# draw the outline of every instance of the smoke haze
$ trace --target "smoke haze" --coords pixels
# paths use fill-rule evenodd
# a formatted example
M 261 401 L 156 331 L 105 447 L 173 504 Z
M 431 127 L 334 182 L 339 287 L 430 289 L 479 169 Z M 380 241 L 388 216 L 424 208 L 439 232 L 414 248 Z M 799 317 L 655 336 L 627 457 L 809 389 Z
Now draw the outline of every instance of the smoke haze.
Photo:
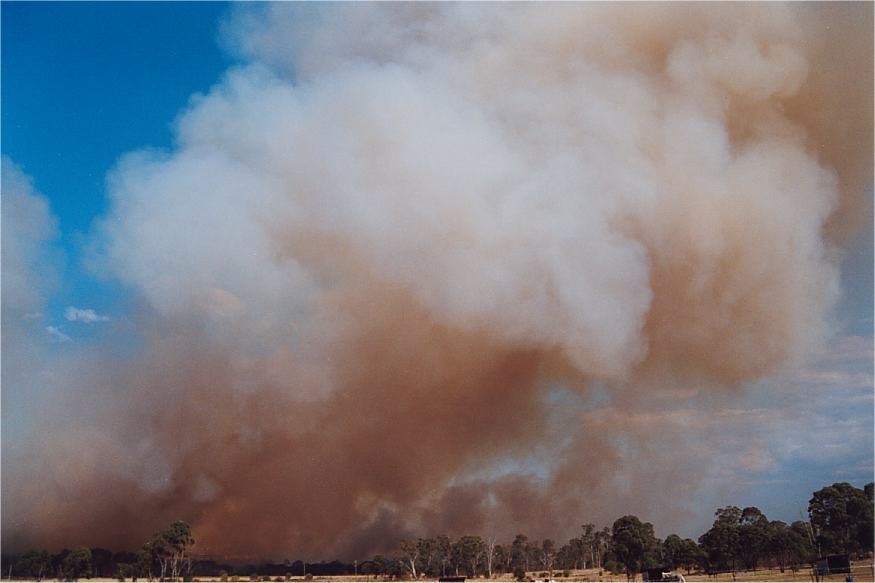
M 302 4 L 239 7 L 224 25 L 224 41 L 248 63 L 233 69 L 206 95 L 195 96 L 176 122 L 177 145 L 172 152 L 141 151 L 124 156 L 108 180 L 112 207 L 92 233 L 94 268 L 122 282 L 137 295 L 136 310 L 102 342 L 36 363 L 11 353 L 34 333 L 14 323 L 31 311 L 47 284 L 27 276 L 32 247 L 49 238 L 52 219 L 18 173 L 3 171 L 3 538 L 9 547 L 92 545 L 132 548 L 176 518 L 191 521 L 200 552 L 229 555 L 351 557 L 390 549 L 408 534 L 571 535 L 582 521 L 606 522 L 629 512 L 678 529 L 690 515 L 683 503 L 709 472 L 711 433 L 706 415 L 720 417 L 739 388 L 797 364 L 831 332 L 842 248 L 870 208 L 872 169 L 872 4 Z M 53 389 L 51 400 L 30 392 L 40 431 L 7 428 L 6 412 L 22 400 L 36 378 Z M 750 443 L 748 461 L 756 467 L 758 443 Z M 656 421 L 647 410 L 677 411 Z

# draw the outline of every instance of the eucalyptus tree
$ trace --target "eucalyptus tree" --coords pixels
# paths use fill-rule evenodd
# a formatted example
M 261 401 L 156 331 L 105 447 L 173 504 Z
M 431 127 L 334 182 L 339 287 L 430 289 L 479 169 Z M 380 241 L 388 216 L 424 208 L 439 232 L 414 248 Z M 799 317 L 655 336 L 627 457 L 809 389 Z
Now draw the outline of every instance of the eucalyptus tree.
M 543 540 L 541 547 L 541 560 L 542 568 L 549 571 L 551 578 L 556 557 L 556 551 L 554 542 L 549 538 Z
M 441 535 L 435 538 L 435 562 L 439 564 L 440 568 L 440 574 L 445 577 L 447 574 L 447 567 L 451 565 L 452 551 L 452 545 L 448 536 L 445 535 Z
M 655 550 L 657 546 L 657 540 L 651 523 L 643 523 L 636 516 L 628 515 L 615 520 L 612 529 L 612 550 L 619 563 L 623 565 L 628 577 L 632 577 L 644 567 L 645 561 Z
M 739 555 L 746 569 L 753 569 L 755 572 L 758 567 L 761 557 L 765 554 L 768 541 L 768 532 L 769 522 L 765 515 L 756 507 L 748 507 L 743 509 L 739 520 L 738 539 Z
M 816 539 L 821 548 L 821 553 L 836 552 L 852 553 L 872 550 L 873 514 L 873 503 L 866 491 L 855 487 L 847 482 L 833 484 L 814 492 L 808 507 L 811 523 L 816 535 Z
M 61 571 L 65 579 L 75 581 L 81 578 L 90 578 L 92 575 L 92 554 L 90 549 L 83 547 L 74 550 L 67 554 L 61 565 Z
M 15 574 L 19 576 L 24 576 L 40 581 L 51 574 L 52 565 L 51 558 L 48 552 L 44 550 L 29 550 L 21 555 L 16 562 L 14 566 Z
M 711 528 L 699 538 L 699 542 L 707 554 L 709 564 L 721 570 L 731 569 L 735 571 L 737 558 L 739 554 L 740 534 L 740 527 L 742 512 L 740 508 L 733 506 L 719 508 L 715 513 L 715 520 Z
M 500 549 L 500 545 L 498 545 L 495 537 L 490 535 L 485 542 L 485 564 L 487 576 L 491 579 L 493 576 L 494 568 L 496 564 L 497 549 Z
M 458 548 L 458 557 L 461 565 L 465 567 L 467 572 L 470 577 L 475 577 L 478 575 L 480 566 L 484 561 L 486 553 L 486 544 L 480 536 L 470 535 L 462 536 L 457 542 Z
M 520 568 L 528 572 L 528 556 L 527 552 L 528 538 L 525 534 L 517 534 L 511 545 L 511 564 L 512 570 Z
M 410 540 L 405 540 L 400 543 L 400 547 L 403 554 L 405 567 L 409 570 L 414 580 L 418 578 L 416 566 L 420 555 L 420 548 L 416 541 Z

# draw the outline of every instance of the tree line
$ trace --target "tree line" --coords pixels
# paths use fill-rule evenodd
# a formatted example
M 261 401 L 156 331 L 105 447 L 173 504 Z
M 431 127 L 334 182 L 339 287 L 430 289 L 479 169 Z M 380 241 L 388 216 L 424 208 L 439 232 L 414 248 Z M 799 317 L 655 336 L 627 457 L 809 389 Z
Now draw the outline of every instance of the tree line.
M 595 568 L 631 577 L 645 569 L 658 567 L 713 572 L 774 568 L 795 570 L 826 554 L 870 555 L 873 551 L 873 482 L 860 489 L 846 483 L 837 483 L 814 492 L 808 506 L 809 520 L 787 523 L 768 519 L 758 508 L 729 506 L 717 509 L 712 527 L 695 541 L 672 533 L 664 539 L 656 538 L 653 525 L 630 514 L 617 519 L 610 527 L 597 528 L 594 524 L 583 524 L 578 534 L 560 546 L 550 538 L 536 541 L 521 533 L 502 544 L 492 537 L 468 535 L 453 539 L 445 535 L 401 541 L 395 554 L 379 555 L 365 561 L 308 564 L 301 561 L 239 566 L 221 565 L 209 559 L 193 560 L 191 549 L 195 542 L 189 524 L 178 522 L 152 536 L 137 553 L 113 553 L 104 549 L 77 549 L 50 556 L 47 551 L 31 550 L 17 557 L 3 557 L 3 565 L 12 565 L 9 574 L 39 580 L 52 577 L 69 581 L 96 576 L 114 576 L 123 579 L 189 580 L 194 576 L 248 577 L 253 580 L 288 580 L 294 576 L 333 575 L 365 575 L 395 579 L 411 579 L 459 576 L 492 578 L 510 572 L 520 581 L 533 571 L 552 577 L 558 571 L 567 577 L 574 570 Z
M 113 576 L 123 580 L 130 577 L 134 580 L 139 577 L 164 581 L 182 578 L 190 580 L 193 572 L 192 565 L 191 549 L 195 543 L 190 525 L 182 521 L 176 521 L 168 528 L 157 532 L 145 542 L 138 552 L 114 552 L 100 548 L 91 549 L 84 547 L 71 550 L 65 549 L 53 556 L 44 550 L 30 550 L 10 561 L 4 556 L 4 563 L 12 565 L 9 571 L 10 578 L 14 575 L 39 581 L 53 577 L 63 581 L 75 581 L 85 578 Z
M 520 580 L 533 570 L 552 577 L 555 571 L 569 572 L 577 569 L 597 568 L 631 576 L 648 568 L 665 567 L 674 570 L 716 572 L 757 569 L 763 567 L 795 570 L 819 557 L 831 554 L 868 555 L 873 552 L 873 482 L 860 489 L 846 483 L 837 483 L 814 492 L 808 506 L 809 521 L 784 522 L 768 519 L 759 508 L 729 506 L 716 510 L 714 523 L 697 541 L 671 534 L 664 539 L 656 538 L 653 525 L 632 515 L 620 517 L 609 527 L 598 529 L 592 524 L 583 524 L 579 534 L 560 546 L 551 539 L 531 541 L 522 533 L 506 544 L 475 536 L 464 536 L 453 542 L 444 536 L 402 541 L 399 556 L 392 559 L 375 557 L 374 562 L 380 574 L 401 578 L 407 575 L 435 577 L 453 575 L 491 578 L 497 574 L 512 573 Z

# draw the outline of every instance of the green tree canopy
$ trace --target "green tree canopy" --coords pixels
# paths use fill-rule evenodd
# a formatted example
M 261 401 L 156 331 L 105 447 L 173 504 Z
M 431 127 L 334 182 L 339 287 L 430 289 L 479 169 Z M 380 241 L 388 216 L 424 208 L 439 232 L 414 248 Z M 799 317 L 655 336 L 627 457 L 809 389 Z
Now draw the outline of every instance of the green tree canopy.
M 90 549 L 86 548 L 79 548 L 70 552 L 63 560 L 61 566 L 61 571 L 65 579 L 76 581 L 80 578 L 90 578 L 92 575 L 92 554 Z
M 825 487 L 815 492 L 809 502 L 808 510 L 820 549 L 823 554 L 834 552 L 852 553 L 872 550 L 873 512 L 873 505 L 865 491 L 855 487 L 848 483 L 842 482 Z
M 511 545 L 511 565 L 514 569 L 519 568 L 526 570 L 528 570 L 528 558 L 527 553 L 528 537 L 523 534 L 517 534 Z
M 19 576 L 29 577 L 39 581 L 51 574 L 51 558 L 48 552 L 44 550 L 30 550 L 22 554 L 19 558 L 14 567 L 15 574 Z
M 763 513 L 756 507 L 747 507 L 742 511 L 739 524 L 739 553 L 745 568 L 756 570 L 761 558 L 767 551 L 769 521 Z
M 718 509 L 715 513 L 715 520 L 711 528 L 699 538 L 699 542 L 705 552 L 710 566 L 720 570 L 735 569 L 735 560 L 739 553 L 740 535 L 740 525 L 742 518 L 742 510 L 734 505 Z
M 628 515 L 615 520 L 612 529 L 612 549 L 618 561 L 624 566 L 627 576 L 631 576 L 640 571 L 644 565 L 645 559 L 657 546 L 657 540 L 654 534 L 653 525 L 649 523 L 642 523 L 636 516 Z
M 663 558 L 666 565 L 672 569 L 674 569 L 681 565 L 681 559 L 684 549 L 684 541 L 676 534 L 670 534 L 664 541 L 662 546 L 663 554 Z

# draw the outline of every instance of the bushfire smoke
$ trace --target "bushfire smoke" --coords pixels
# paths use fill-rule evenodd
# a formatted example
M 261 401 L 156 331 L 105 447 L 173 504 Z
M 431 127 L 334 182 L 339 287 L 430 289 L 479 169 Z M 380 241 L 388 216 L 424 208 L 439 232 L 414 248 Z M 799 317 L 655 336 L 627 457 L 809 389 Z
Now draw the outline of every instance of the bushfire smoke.
M 195 97 L 176 122 L 177 147 L 171 152 L 136 152 L 122 159 L 108 181 L 112 208 L 93 233 L 94 265 L 135 292 L 138 307 L 101 345 L 70 349 L 43 366 L 38 382 L 59 388 L 39 405 L 40 429 L 3 445 L 3 542 L 11 546 L 93 544 L 134 547 L 156 528 L 179 518 L 192 522 L 201 552 L 238 555 L 334 557 L 385 550 L 407 534 L 483 532 L 509 537 L 522 527 L 535 537 L 571 532 L 585 515 L 605 521 L 633 509 L 677 518 L 683 494 L 696 489 L 695 473 L 678 485 L 673 473 L 708 457 L 697 449 L 708 428 L 692 429 L 685 419 L 656 427 L 640 416 L 640 403 L 706 402 L 795 362 L 824 337 L 837 296 L 840 247 L 866 207 L 872 172 L 872 4 L 370 4 L 306 5 L 274 4 L 235 12 L 224 28 L 224 39 L 249 63 L 231 70 L 208 94 Z M 4 182 L 4 416 L 34 379 L 8 369 L 17 307 L 9 305 L 8 185 Z M 595 414 L 599 398 L 614 404 L 612 416 Z M 653 493 L 672 482 L 672 501 Z

